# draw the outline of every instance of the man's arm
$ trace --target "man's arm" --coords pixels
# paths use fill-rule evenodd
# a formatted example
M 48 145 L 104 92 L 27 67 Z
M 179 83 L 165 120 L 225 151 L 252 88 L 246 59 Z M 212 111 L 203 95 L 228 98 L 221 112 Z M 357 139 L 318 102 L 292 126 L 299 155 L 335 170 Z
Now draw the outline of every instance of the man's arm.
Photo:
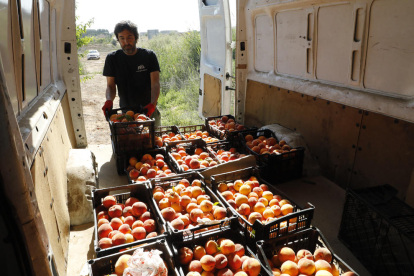
M 106 96 L 106 100 L 110 100 L 113 101 L 115 99 L 116 93 L 115 77 L 111 77 L 107 76 L 107 81 Z
M 157 104 L 157 103 L 160 93 L 160 88 L 159 75 L 159 71 L 155 71 L 150 73 L 151 83 L 151 105 L 152 103 L 155 107 Z

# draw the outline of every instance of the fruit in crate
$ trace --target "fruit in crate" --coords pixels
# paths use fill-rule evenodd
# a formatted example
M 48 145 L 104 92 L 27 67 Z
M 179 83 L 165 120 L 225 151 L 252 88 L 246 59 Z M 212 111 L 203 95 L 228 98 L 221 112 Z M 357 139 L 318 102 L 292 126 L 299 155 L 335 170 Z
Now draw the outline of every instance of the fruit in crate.
M 103 249 L 118 245 L 120 245 L 147 238 L 157 236 L 155 223 L 153 215 L 148 210 L 147 204 L 140 202 L 137 198 L 131 197 L 124 204 L 117 203 L 115 196 L 106 196 L 102 201 L 102 205 L 97 208 L 97 212 L 99 247 Z
M 230 148 L 229 150 L 219 149 L 216 152 L 212 147 L 212 151 L 217 155 L 217 159 L 222 162 L 226 162 L 239 159 L 240 158 L 245 156 L 245 154 L 241 154 L 234 148 Z
M 260 262 L 255 259 L 245 255 L 244 245 L 235 243 L 231 240 L 226 238 L 222 238 L 217 240 L 210 240 L 203 244 L 196 245 L 192 248 L 183 247 L 178 250 L 178 255 L 179 261 L 187 275 L 185 276 L 204 275 L 210 275 L 231 276 L 235 275 L 244 276 L 256 276 L 260 274 L 261 268 Z M 194 252 L 198 252 L 202 252 L 197 256 Z
M 227 210 L 223 207 L 220 206 L 218 202 L 212 202 L 210 196 L 206 194 L 200 180 L 194 180 L 190 183 L 187 179 L 183 179 L 171 185 L 161 186 L 156 186 L 152 191 L 154 199 L 164 219 L 169 222 L 173 228 L 178 230 L 189 229 L 199 225 L 199 220 L 206 222 L 225 219 L 227 215 Z
M 258 154 L 273 154 L 278 155 L 289 152 L 293 152 L 297 150 L 296 149 L 292 148 L 288 145 L 287 145 L 285 140 L 281 140 L 279 143 L 274 137 L 267 138 L 264 136 L 260 136 L 256 139 L 255 140 L 253 136 L 249 134 L 245 136 L 246 147 L 247 146 L 248 147 L 254 152 Z
M 202 139 L 207 143 L 219 141 L 219 139 L 210 136 L 210 134 L 206 131 L 194 131 L 196 132 L 192 132 L 184 133 L 183 135 L 186 139 L 187 140 Z
M 295 255 L 295 251 L 288 247 L 283 247 L 278 250 L 276 255 L 269 256 L 268 263 L 274 275 L 288 275 L 292 276 L 303 275 L 340 276 L 344 276 L 349 274 L 349 272 L 340 275 L 338 267 L 332 263 L 332 253 L 326 248 L 321 247 L 315 250 L 314 254 L 305 249 L 298 250 Z
M 216 120 L 211 120 L 208 122 L 211 127 L 217 129 L 221 131 L 223 131 L 227 130 L 231 132 L 234 131 L 240 131 L 245 129 L 244 125 L 236 123 L 234 120 L 235 119 L 231 119 L 227 116 L 222 116 L 222 117 Z
M 233 182 L 219 183 L 217 187 L 218 190 L 223 197 L 237 212 L 252 224 L 257 220 L 263 224 L 265 224 L 294 212 L 294 208 L 288 199 L 284 199 L 279 195 L 275 195 L 269 190 L 267 185 L 259 183 L 256 177 L 252 176 L 247 180 L 242 180 L 240 179 Z M 281 222 L 280 228 L 283 228 L 287 226 L 287 221 Z M 290 221 L 290 225 L 296 223 L 297 218 L 292 218 Z
M 150 120 L 151 119 L 144 114 L 136 113 L 135 113 L 132 111 L 127 111 L 126 113 L 114 114 L 112 114 L 109 119 L 109 120 L 115 123 L 122 122 L 134 122 L 132 121 L 142 122 Z
M 176 175 L 171 170 L 167 163 L 166 163 L 162 154 L 156 154 L 154 157 L 150 154 L 144 154 L 138 163 L 137 157 L 131 157 L 129 160 L 129 165 L 127 169 L 130 178 L 134 181 L 145 181 L 152 178 L 158 178 Z
M 158 147 L 161 147 L 165 144 L 163 143 L 167 143 L 171 141 L 178 141 L 182 140 L 182 139 L 181 135 L 173 133 L 174 132 L 168 132 L 170 133 L 165 133 L 160 136 L 155 135 L 155 142 Z
M 194 169 L 201 169 L 215 166 L 219 163 L 217 161 L 210 157 L 210 154 L 202 148 L 196 148 L 194 154 L 192 155 L 187 154 L 185 147 L 179 146 L 175 148 L 171 148 L 171 155 L 182 169 L 186 171 Z

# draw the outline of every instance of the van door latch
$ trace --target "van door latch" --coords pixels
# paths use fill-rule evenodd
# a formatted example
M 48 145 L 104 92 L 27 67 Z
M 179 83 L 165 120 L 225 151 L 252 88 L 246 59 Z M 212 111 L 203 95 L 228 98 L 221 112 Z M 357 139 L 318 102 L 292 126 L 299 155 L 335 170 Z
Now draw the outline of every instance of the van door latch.
M 228 86 L 227 87 L 226 85 L 225 90 L 231 90 L 235 91 L 235 89 Z
M 235 79 L 235 77 L 230 75 L 227 71 L 226 76 L 227 81 L 230 77 L 231 78 Z

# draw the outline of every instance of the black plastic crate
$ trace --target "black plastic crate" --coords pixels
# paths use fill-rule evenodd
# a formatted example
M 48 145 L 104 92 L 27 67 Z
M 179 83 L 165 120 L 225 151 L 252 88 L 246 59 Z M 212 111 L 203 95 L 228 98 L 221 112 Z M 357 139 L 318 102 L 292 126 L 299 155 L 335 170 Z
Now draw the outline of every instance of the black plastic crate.
M 172 154 L 178 146 L 180 146 L 184 147 L 185 151 L 186 151 L 187 155 L 194 155 L 197 148 L 201 148 L 210 155 L 208 156 L 214 160 L 217 164 L 218 165 L 222 163 L 217 159 L 216 155 L 209 150 L 205 141 L 201 139 L 196 139 L 194 140 L 189 140 L 169 142 L 166 145 L 166 150 L 169 156 L 172 165 L 178 173 L 184 173 L 185 171 L 179 164 L 177 160 L 172 156 Z M 202 171 L 206 169 L 206 168 L 193 169 L 189 168 L 188 171 Z M 206 167 L 209 168 L 211 167 Z
M 186 240 L 193 236 L 193 233 L 203 232 L 205 233 L 213 231 L 217 228 L 221 228 L 230 224 L 232 218 L 236 218 L 236 215 L 217 197 L 209 187 L 205 184 L 203 176 L 196 172 L 186 173 L 164 179 L 163 178 L 163 182 L 158 182 L 154 180 L 151 181 L 148 191 L 152 201 L 152 205 L 155 206 L 156 213 L 162 223 L 166 225 L 166 228 L 169 233 L 169 239 L 172 241 L 181 241 Z M 199 225 L 191 229 L 191 232 L 189 229 L 179 230 L 173 228 L 170 222 L 166 221 L 163 217 L 159 208 L 155 200 L 152 195 L 152 190 L 157 186 L 161 186 L 165 191 L 179 184 L 179 181 L 184 178 L 191 182 L 196 179 L 200 180 L 202 184 L 202 189 L 204 189 L 206 194 L 210 197 L 210 201 L 214 204 L 221 206 L 227 209 L 226 212 L 226 217 L 228 218 L 222 220 L 218 223 L 209 225 Z
M 114 123 L 109 119 L 111 115 L 115 114 L 119 114 L 127 110 L 131 110 L 137 113 L 141 113 L 142 109 L 139 107 L 134 108 L 127 108 L 113 109 L 107 113 L 107 119 L 111 132 L 111 137 L 114 153 L 120 156 L 128 152 L 133 150 L 150 149 L 155 147 L 155 137 L 154 133 L 155 129 L 155 119 L 151 119 L 147 117 L 147 121 L 143 122 L 132 121 L 130 122 L 118 122 Z
M 247 241 L 251 248 L 255 246 L 256 241 L 278 238 L 310 227 L 314 212 L 315 207 L 309 203 L 303 208 L 298 205 L 285 194 L 261 178 L 260 174 L 258 169 L 252 167 L 245 169 L 211 176 L 211 183 L 213 191 L 217 194 L 218 198 L 226 204 L 234 213 L 238 215 L 238 220 L 240 225 L 244 230 Z M 220 183 L 224 183 L 233 182 L 240 179 L 245 180 L 249 179 L 251 176 L 255 176 L 260 184 L 266 184 L 271 192 L 275 195 L 279 195 L 284 199 L 289 200 L 294 208 L 293 213 L 287 215 L 264 224 L 258 221 L 252 224 L 244 218 L 226 201 L 217 188 Z M 287 225 L 282 227 L 282 223 Z M 295 221 L 291 223 L 290 220 Z
M 243 148 L 239 148 L 235 146 L 234 145 L 232 142 L 228 141 L 218 141 L 216 142 L 208 143 L 208 148 L 212 153 L 214 155 L 218 157 L 218 156 L 217 152 L 220 150 L 228 151 L 232 148 L 236 149 L 236 150 L 239 155 L 236 160 L 246 155 L 249 155 L 249 153 L 246 154 L 246 153 Z M 225 161 L 218 159 L 221 163 L 225 163 L 229 161 Z
M 144 243 L 152 242 L 165 237 L 166 227 L 159 218 L 147 191 L 149 183 L 144 181 L 143 183 L 134 185 L 128 185 L 102 189 L 97 189 L 92 191 L 92 202 L 94 210 L 94 236 L 95 234 L 94 247 L 95 251 L 98 257 L 105 256 L 119 252 L 120 250 Z M 115 197 L 118 203 L 124 204 L 128 198 L 133 197 L 137 198 L 139 201 L 144 202 L 147 206 L 147 210 L 151 213 L 156 225 L 156 231 L 158 236 L 137 241 L 104 249 L 99 248 L 98 226 L 97 213 L 97 208 L 102 205 L 102 201 L 107 195 L 111 195 Z
M 115 265 L 120 256 L 125 254 L 132 255 L 138 248 L 133 248 L 122 252 L 117 253 L 104 257 L 88 260 L 89 272 L 89 276 L 99 276 L 111 274 L 115 274 Z M 146 251 L 154 250 L 158 250 L 162 252 L 161 257 L 167 265 L 168 275 L 175 276 L 179 276 L 178 270 L 177 270 L 173 260 L 172 250 L 167 243 L 165 239 L 159 239 L 156 241 L 141 245 L 139 248 L 143 248 L 145 252 Z
M 227 116 L 229 120 L 230 119 L 233 119 L 237 124 L 236 118 L 232 115 L 228 114 L 230 115 L 215 116 L 206 117 L 205 120 L 205 124 L 208 132 L 213 133 L 216 137 L 220 137 L 221 141 L 222 140 L 234 141 L 237 137 L 238 135 L 241 131 L 250 130 L 256 130 L 259 128 L 255 127 L 248 128 L 243 125 L 244 129 L 242 130 L 236 130 L 231 132 L 227 130 L 221 130 L 217 128 L 219 127 L 214 127 L 209 124 L 209 121 L 213 120 L 216 122 L 217 119 L 221 119 L 223 116 Z
M 316 227 L 312 227 L 293 234 L 275 239 L 269 240 L 261 240 L 256 243 L 257 247 L 255 254 L 256 253 L 262 264 L 265 264 L 267 271 L 269 276 L 273 276 L 273 274 L 267 260 L 271 259 L 274 254 L 275 256 L 282 247 L 288 247 L 295 251 L 295 255 L 299 250 L 304 249 L 309 250 L 313 254 L 316 249 L 324 247 L 330 251 L 332 255 L 332 260 L 331 265 L 334 264 L 338 270 L 340 275 L 346 272 L 350 271 L 355 273 L 355 271 L 350 267 L 341 259 L 335 254 L 327 241 L 320 231 Z
M 161 126 L 155 127 L 155 140 L 157 136 L 158 137 L 163 138 L 161 137 L 165 134 L 169 135 L 169 133 L 173 133 L 180 136 L 180 140 L 185 140 L 185 137 L 181 135 L 179 128 L 177 126 L 173 125 L 174 126 Z M 166 145 L 165 141 L 161 143 L 163 144 L 159 144 L 156 140 L 155 143 L 155 145 L 159 147 L 162 147 Z
M 414 209 L 396 197 L 397 191 L 388 185 L 374 187 L 354 190 L 348 190 L 338 237 L 373 275 L 414 275 Z
M 177 241 L 172 243 L 173 257 L 174 255 L 176 267 L 181 276 L 187 275 L 186 270 L 180 263 L 178 256 L 178 252 L 181 248 L 185 247 L 189 248 L 193 250 L 196 246 L 200 245 L 204 247 L 205 243 L 210 240 L 214 240 L 216 241 L 221 238 L 226 238 L 231 240 L 235 243 L 242 244 L 245 249 L 245 255 L 253 258 L 258 259 L 254 253 L 251 248 L 249 248 L 242 233 L 238 232 L 238 231 L 226 226 L 217 231 L 212 232 L 204 234 L 194 235 L 193 238 L 185 241 Z M 259 275 L 260 276 L 268 275 L 263 263 L 261 261 L 261 271 Z M 192 229 L 191 232 L 195 232 Z
M 141 152 L 142 151 L 137 151 L 129 152 L 128 154 L 124 155 L 124 170 L 126 171 L 129 164 L 129 160 L 131 157 L 135 157 L 140 161 L 144 154 L 150 154 L 154 159 L 157 154 L 162 154 L 164 157 L 164 162 L 169 166 L 172 176 L 178 173 L 177 172 L 170 159 L 170 157 L 167 153 L 165 149 L 166 148 L 157 148 L 155 149 L 148 150 Z M 132 180 L 128 172 L 127 175 L 128 183 L 131 184 L 135 184 L 145 182 L 143 181 L 138 181 Z M 160 177 L 155 179 L 161 180 L 165 177 Z
M 303 165 L 305 150 L 303 147 L 291 148 L 295 151 L 291 151 L 279 154 L 258 154 L 246 145 L 245 136 L 252 135 L 255 140 L 260 136 L 263 136 L 267 138 L 273 137 L 279 143 L 273 132 L 267 129 L 263 130 L 243 131 L 239 133 L 239 144 L 241 143 L 246 153 L 249 153 L 256 157 L 259 166 L 263 166 L 263 178 L 272 183 L 280 183 L 295 179 L 302 177 Z
M 208 141 L 205 139 L 201 137 L 199 138 L 201 138 L 208 143 L 217 141 L 221 140 L 220 137 L 221 136 L 218 136 L 213 133 L 208 132 L 208 131 L 205 125 L 194 125 L 192 126 L 179 126 L 180 133 L 184 136 L 186 140 L 192 140 L 192 139 L 189 135 L 197 131 L 206 132 L 208 133 L 209 137 L 210 137 L 215 140 L 213 141 Z

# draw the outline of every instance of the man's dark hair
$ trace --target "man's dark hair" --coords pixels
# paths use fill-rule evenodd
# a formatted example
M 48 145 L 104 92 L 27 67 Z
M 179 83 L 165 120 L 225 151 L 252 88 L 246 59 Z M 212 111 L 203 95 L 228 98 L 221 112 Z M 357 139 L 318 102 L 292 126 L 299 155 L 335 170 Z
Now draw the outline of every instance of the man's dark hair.
M 118 34 L 123 31 L 126 30 L 130 31 L 135 37 L 137 40 L 139 37 L 138 30 L 136 25 L 130 21 L 129 20 L 127 21 L 122 21 L 116 24 L 114 31 L 115 35 L 118 41 Z

